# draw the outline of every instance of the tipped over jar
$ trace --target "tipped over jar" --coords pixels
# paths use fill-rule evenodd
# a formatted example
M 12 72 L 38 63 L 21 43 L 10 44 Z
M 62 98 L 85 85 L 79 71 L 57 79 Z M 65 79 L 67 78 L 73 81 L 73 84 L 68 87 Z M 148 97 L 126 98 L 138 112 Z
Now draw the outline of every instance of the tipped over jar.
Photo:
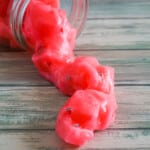
M 38 9 L 43 9 L 43 8 L 34 7 L 35 3 L 43 3 L 45 4 L 44 9 L 47 9 L 47 5 L 51 5 L 54 9 L 55 6 L 58 9 L 63 10 L 66 15 L 69 22 L 76 30 L 76 36 L 79 36 L 83 28 L 86 21 L 88 10 L 88 4 L 89 6 L 88 0 L 60 0 L 62 1 L 56 0 L 57 1 L 49 0 L 0 0 L 1 5 L 0 6 L 0 44 L 3 45 L 8 45 L 12 47 L 21 47 L 27 49 L 27 48 L 31 49 L 36 45 L 33 45 L 32 40 L 32 36 L 29 37 L 29 31 L 30 33 L 32 29 L 28 24 L 28 30 L 25 26 L 27 25 L 24 22 L 24 20 L 28 20 L 29 15 L 27 14 L 31 13 L 28 11 L 34 11 L 34 8 L 37 13 L 34 17 L 33 15 L 32 21 L 30 20 L 29 25 L 31 22 L 35 22 L 44 28 L 45 22 L 46 21 L 42 20 L 38 22 L 34 21 L 41 15 L 44 15 L 39 13 Z M 48 19 L 47 16 L 43 16 L 47 21 L 52 22 L 52 18 Z M 24 31 L 24 28 L 26 28 L 26 31 Z

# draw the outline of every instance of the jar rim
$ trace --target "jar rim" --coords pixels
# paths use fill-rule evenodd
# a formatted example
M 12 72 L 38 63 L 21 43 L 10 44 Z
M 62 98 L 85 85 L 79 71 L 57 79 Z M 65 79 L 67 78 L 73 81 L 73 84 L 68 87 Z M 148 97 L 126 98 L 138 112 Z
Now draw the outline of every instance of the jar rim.
M 69 20 L 70 22 L 73 26 L 74 27 L 77 29 L 77 37 L 79 37 L 81 33 L 81 32 L 83 29 L 86 22 L 89 8 L 89 0 L 73 0 L 72 8 L 71 13 L 69 17 Z
M 26 48 L 32 49 L 31 45 L 29 45 L 27 44 L 22 32 L 22 28 L 23 20 L 25 13 L 26 10 L 30 2 L 30 0 L 14 0 L 12 3 L 12 5 L 10 13 L 10 26 L 13 36 L 17 43 L 18 43 L 23 47 L 21 48 L 28 49 Z M 71 13 L 68 19 L 71 24 L 75 29 L 76 27 L 77 32 L 77 36 L 78 38 L 81 33 L 81 31 L 82 31 L 87 19 L 87 17 L 89 6 L 89 0 L 73 0 Z
M 30 3 L 30 0 L 15 0 L 14 2 L 13 0 L 12 7 L 10 13 L 10 27 L 13 35 L 16 41 L 17 42 L 21 44 L 22 48 L 26 49 L 27 47 L 28 49 L 28 46 L 25 41 L 24 37 L 22 33 L 22 25 L 23 19 L 26 9 L 27 8 L 29 3 Z

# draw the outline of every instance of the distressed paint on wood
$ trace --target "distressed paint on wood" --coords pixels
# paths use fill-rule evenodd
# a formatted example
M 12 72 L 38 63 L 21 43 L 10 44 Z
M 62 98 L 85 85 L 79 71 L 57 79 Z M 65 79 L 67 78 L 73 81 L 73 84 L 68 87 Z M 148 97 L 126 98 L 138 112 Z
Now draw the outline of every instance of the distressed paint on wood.
M 89 19 L 98 18 L 122 18 L 126 19 L 127 18 L 131 18 L 135 19 L 140 18 L 150 17 L 150 1 L 148 0 L 90 0 L 89 18 Z
M 77 48 L 80 49 L 149 49 L 150 47 L 150 29 L 149 31 L 150 23 L 150 19 L 99 19 L 95 20 L 88 20 L 86 26 L 85 30 L 82 33 L 77 42 Z
M 94 0 L 90 0 L 89 18 L 90 18 L 87 22 L 86 27 L 83 33 L 80 37 L 77 44 L 79 49 L 80 48 L 86 48 L 117 49 L 128 49 L 126 48 L 133 49 L 149 49 L 150 47 L 150 35 L 149 31 L 150 21 L 149 22 L 150 14 L 150 1 L 146 0 Z
M 54 87 L 33 87 L 27 86 L 29 87 L 0 87 L 0 129 L 54 129 L 55 122 L 57 113 L 58 113 L 60 107 L 64 104 L 68 97 L 64 96 Z M 122 128 L 150 128 L 150 99 L 149 101 L 150 93 L 150 86 L 139 86 L 141 87 L 133 86 L 120 86 L 116 88 L 116 93 L 117 101 L 119 106 L 115 123 L 111 128 L 115 129 Z
M 96 56 L 99 61 L 104 65 L 110 65 L 114 67 L 115 67 L 116 73 L 116 84 L 150 84 L 150 68 L 150 56 L 150 51 L 135 51 L 133 50 L 121 51 L 115 50 L 117 51 L 102 51 L 98 50 L 96 51 L 91 50 L 87 51 L 75 51 L 76 55 L 80 55 L 81 54 L 83 55 Z M 8 53 L 2 52 L 4 53 L 0 53 L 0 86 L 5 85 L 10 86 L 17 85 L 21 86 L 26 85 L 48 85 L 50 86 L 51 84 L 41 77 L 37 71 L 34 67 L 29 57 L 26 53 L 22 52 L 18 52 Z
M 0 131 L 0 141 L 1 149 L 4 150 L 33 150 L 133 150 L 137 149 L 141 150 L 148 150 L 150 146 L 150 130 L 148 129 L 139 129 L 141 130 L 133 129 L 129 129 L 125 130 L 108 130 L 100 132 L 96 132 L 94 139 L 83 146 L 79 148 L 75 147 L 72 146 L 65 143 L 56 136 L 55 132 L 51 130 L 43 131 L 42 130 L 36 131 L 37 130 L 31 131 L 4 131 Z
M 76 55 L 82 54 L 85 55 L 95 55 L 102 64 L 113 65 L 116 69 L 116 94 L 119 106 L 115 123 L 106 130 L 102 132 L 96 132 L 94 139 L 81 148 L 75 148 L 62 142 L 55 134 L 54 129 L 56 114 L 67 98 L 60 93 L 47 82 L 38 75 L 29 58 L 23 50 L 17 49 L 0 48 L 0 150 L 54 150 L 58 149 L 63 150 L 79 149 L 84 150 L 138 150 L 150 150 L 150 75 L 150 34 L 149 30 L 150 24 L 150 0 L 90 0 L 90 10 L 86 27 L 77 42 Z

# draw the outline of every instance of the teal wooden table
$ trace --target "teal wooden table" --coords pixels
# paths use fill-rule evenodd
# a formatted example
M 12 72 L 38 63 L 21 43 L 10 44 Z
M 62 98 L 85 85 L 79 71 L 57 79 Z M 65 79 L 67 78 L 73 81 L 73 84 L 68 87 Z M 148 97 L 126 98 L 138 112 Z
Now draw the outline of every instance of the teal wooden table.
M 75 52 L 76 55 L 84 55 L 95 56 L 101 64 L 113 66 L 116 70 L 115 87 L 116 94 L 118 105 L 116 120 L 107 130 L 100 132 L 96 132 L 93 140 L 79 148 L 75 148 L 65 143 L 59 139 L 55 133 L 54 128 L 56 118 L 59 108 L 63 105 L 67 98 L 60 93 L 56 88 L 39 76 L 28 55 L 25 51 L 18 49 L 13 49 L 1 47 L 0 50 L 0 150 L 72 150 L 76 149 L 87 150 L 150 150 L 150 0 L 90 0 L 90 9 L 87 23 L 85 28 L 78 40 Z

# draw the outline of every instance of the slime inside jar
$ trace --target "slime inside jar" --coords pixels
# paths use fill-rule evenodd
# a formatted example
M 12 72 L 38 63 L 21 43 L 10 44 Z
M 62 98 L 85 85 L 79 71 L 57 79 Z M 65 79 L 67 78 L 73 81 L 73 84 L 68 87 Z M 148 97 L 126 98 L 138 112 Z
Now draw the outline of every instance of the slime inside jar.
M 11 32 L 9 22 L 9 8 L 10 0 L 0 0 L 0 44 L 4 45 L 2 44 L 6 45 L 6 44 L 11 46 L 12 47 L 16 47 L 17 45 L 17 44 L 14 39 Z
M 60 8 L 60 4 L 59 0 L 31 0 L 27 8 L 23 19 L 22 30 L 22 34 L 26 42 L 31 49 L 32 47 L 32 60 L 41 75 L 46 79 L 54 84 L 63 94 L 71 96 L 71 97 L 62 108 L 59 113 L 56 123 L 56 132 L 65 142 L 76 145 L 81 145 L 93 138 L 95 130 L 104 130 L 114 121 L 115 113 L 117 106 L 114 91 L 114 70 L 112 67 L 104 66 L 100 65 L 97 59 L 93 57 L 85 56 L 81 56 L 75 57 L 73 51 L 75 46 L 76 34 L 76 30 L 69 22 L 67 18 L 66 12 Z M 19 46 L 19 45 L 14 38 L 9 24 L 9 20 L 10 6 L 13 1 L 11 0 L 0 0 L 0 38 L 2 38 L 6 41 L 13 47 Z

